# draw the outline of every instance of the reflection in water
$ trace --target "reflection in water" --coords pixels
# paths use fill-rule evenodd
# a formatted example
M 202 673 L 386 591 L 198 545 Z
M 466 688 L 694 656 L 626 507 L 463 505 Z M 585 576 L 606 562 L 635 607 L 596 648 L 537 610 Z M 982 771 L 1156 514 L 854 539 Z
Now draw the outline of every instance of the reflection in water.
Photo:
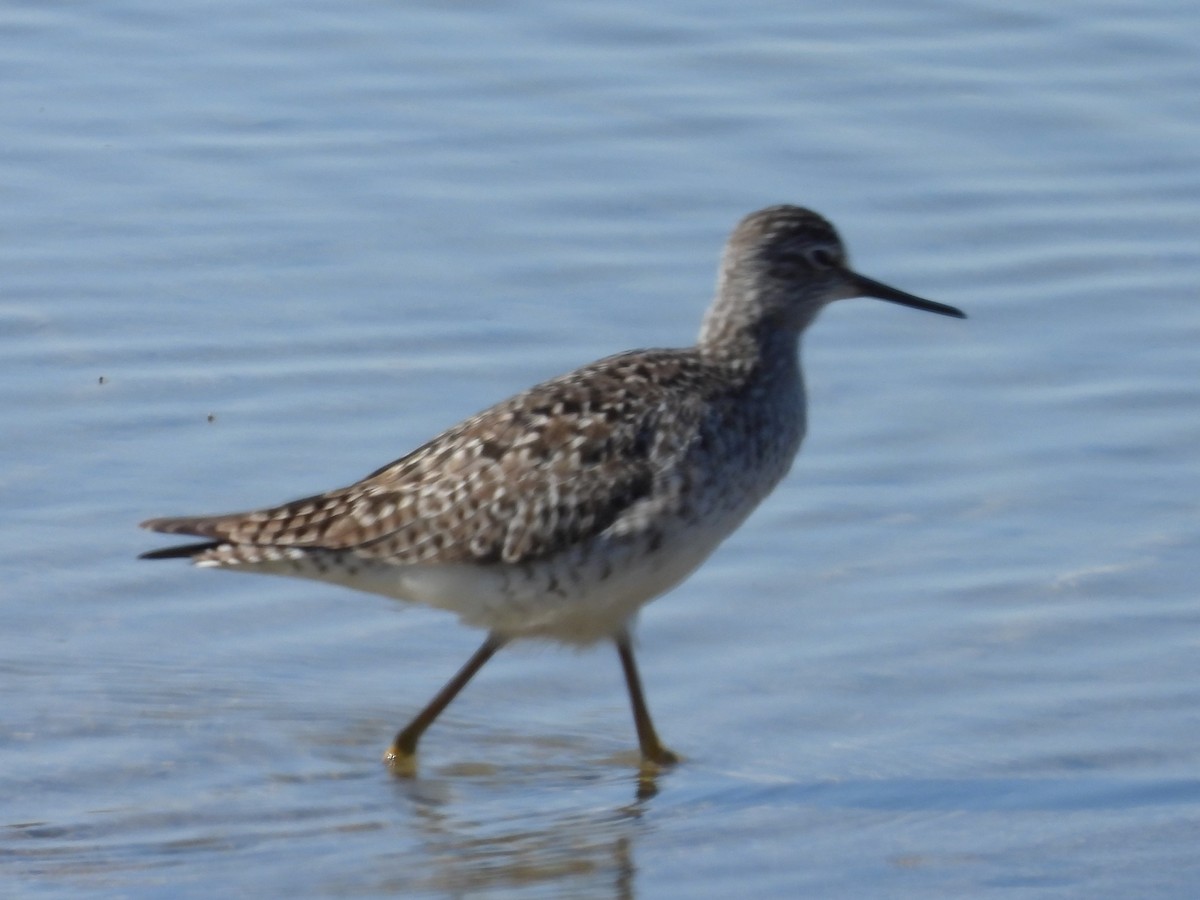
M 449 779 L 403 779 L 396 782 L 413 815 L 410 824 L 424 842 L 421 860 L 428 872 L 415 886 L 411 850 L 394 859 L 401 867 L 379 887 L 411 890 L 415 887 L 458 894 L 548 885 L 565 892 L 619 898 L 634 898 L 634 844 L 643 825 L 640 820 L 645 800 L 658 792 L 654 777 L 643 774 L 633 778 L 634 802 L 614 808 L 580 809 L 580 792 L 567 790 L 548 795 L 542 790 L 523 791 L 508 778 L 502 784 L 496 779 L 463 780 L 459 774 Z M 530 809 L 512 801 L 519 794 L 542 804 L 562 804 L 556 808 Z M 469 810 L 476 816 L 491 806 L 496 810 L 497 818 L 465 818 L 462 813 Z M 597 786 L 593 773 L 581 786 L 595 793 Z

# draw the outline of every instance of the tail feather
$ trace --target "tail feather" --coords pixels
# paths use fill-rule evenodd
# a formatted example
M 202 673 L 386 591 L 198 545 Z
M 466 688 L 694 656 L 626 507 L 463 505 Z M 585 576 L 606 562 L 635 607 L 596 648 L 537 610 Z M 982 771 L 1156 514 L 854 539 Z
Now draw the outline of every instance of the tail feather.
M 170 517 L 150 519 L 140 523 L 140 527 L 159 532 L 186 535 L 203 538 L 221 538 L 220 532 L 214 527 L 221 517 Z M 140 554 L 139 559 L 157 559 L 192 558 L 220 546 L 222 542 L 219 539 L 172 546 Z
M 221 542 L 212 541 L 173 546 L 146 552 L 139 555 L 138 559 L 151 559 L 192 558 L 198 555 L 221 546 Z
M 150 519 L 140 523 L 138 527 L 157 532 L 190 535 L 199 537 L 216 538 L 223 537 L 221 526 L 236 516 L 195 516 L 193 517 L 167 517 Z

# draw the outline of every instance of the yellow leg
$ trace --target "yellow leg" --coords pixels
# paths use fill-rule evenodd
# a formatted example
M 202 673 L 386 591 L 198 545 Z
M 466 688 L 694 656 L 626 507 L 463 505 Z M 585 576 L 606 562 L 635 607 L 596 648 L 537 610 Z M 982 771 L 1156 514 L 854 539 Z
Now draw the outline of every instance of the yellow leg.
M 614 638 L 621 661 L 629 693 L 636 731 L 644 764 L 659 767 L 669 766 L 679 762 L 679 757 L 661 744 L 654 727 L 644 697 L 629 634 L 623 631 Z
M 482 667 L 505 643 L 504 639 L 492 633 L 457 673 L 413 720 L 397 734 L 389 749 L 384 756 L 384 760 L 398 775 L 413 775 L 416 771 L 416 754 L 418 742 L 425 731 Z

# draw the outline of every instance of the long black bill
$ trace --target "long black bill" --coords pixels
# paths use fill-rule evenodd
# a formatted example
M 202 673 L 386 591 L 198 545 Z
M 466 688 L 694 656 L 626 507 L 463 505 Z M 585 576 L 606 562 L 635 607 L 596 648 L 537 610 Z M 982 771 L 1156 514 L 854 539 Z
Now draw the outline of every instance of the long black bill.
M 853 272 L 847 272 L 851 283 L 859 292 L 861 296 L 866 296 L 884 300 L 912 308 L 963 319 L 967 318 L 966 314 L 955 307 L 927 300 L 902 291 Z

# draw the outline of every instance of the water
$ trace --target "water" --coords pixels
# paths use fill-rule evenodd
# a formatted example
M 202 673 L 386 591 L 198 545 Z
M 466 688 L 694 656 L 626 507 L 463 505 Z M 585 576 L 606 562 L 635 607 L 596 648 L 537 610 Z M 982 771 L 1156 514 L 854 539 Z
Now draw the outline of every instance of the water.
M 297 3 L 288 8 L 119 1 L 102 5 L 11 3 L 0 16 L 0 261 L 0 497 L 0 883 L 11 896 L 460 896 L 1187 897 L 1200 874 L 1198 522 L 1200 420 L 1196 395 L 1200 13 L 1189 3 L 919 4 L 797 9 L 796 3 L 407 5 Z M 636 745 L 614 653 L 514 647 L 501 653 L 425 737 L 421 779 L 397 782 L 378 761 L 393 732 L 467 657 L 479 639 L 442 615 L 319 585 L 209 573 L 133 560 L 158 542 L 133 526 L 146 516 L 236 509 L 299 496 L 357 478 L 462 417 L 532 382 L 621 348 L 690 342 L 711 289 L 719 244 L 741 214 L 774 201 L 808 204 L 837 222 L 863 273 L 969 311 L 965 324 L 861 299 L 830 309 L 806 339 L 813 428 L 793 475 L 697 577 L 647 610 L 640 629 L 642 672 L 660 733 L 687 761 L 642 798 L 630 754 Z

